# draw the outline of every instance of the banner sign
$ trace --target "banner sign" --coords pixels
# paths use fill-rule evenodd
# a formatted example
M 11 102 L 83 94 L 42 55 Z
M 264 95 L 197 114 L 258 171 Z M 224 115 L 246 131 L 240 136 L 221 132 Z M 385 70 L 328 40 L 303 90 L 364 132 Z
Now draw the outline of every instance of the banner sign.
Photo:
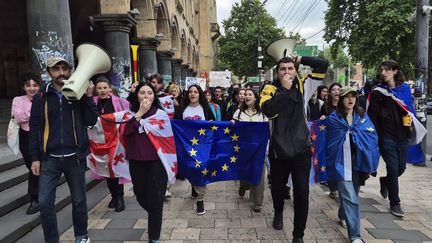
M 200 86 L 204 92 L 205 89 L 206 91 L 206 79 L 204 78 L 188 77 L 186 77 L 185 88 L 185 90 L 189 90 L 187 89 L 192 85 L 196 84 Z
M 209 86 L 211 87 L 215 87 L 219 86 L 224 87 L 230 87 L 231 85 L 231 72 L 229 71 L 210 71 L 209 78 Z

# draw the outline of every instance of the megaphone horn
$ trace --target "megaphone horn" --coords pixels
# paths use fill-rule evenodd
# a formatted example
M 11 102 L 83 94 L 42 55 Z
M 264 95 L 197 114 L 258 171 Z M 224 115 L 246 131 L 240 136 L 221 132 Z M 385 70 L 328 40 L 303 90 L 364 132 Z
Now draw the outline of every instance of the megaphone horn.
M 62 88 L 62 92 L 67 99 L 74 100 L 79 100 L 83 96 L 87 89 L 89 84 L 89 79 L 96 74 L 108 72 L 111 68 L 111 61 L 110 57 L 106 51 L 102 48 L 95 44 L 87 43 L 79 46 L 76 50 L 76 57 L 78 61 L 78 65 L 75 71 L 69 79 L 64 81 L 64 85 Z
M 267 53 L 274 58 L 276 62 L 280 60 L 281 58 L 286 57 L 291 54 L 293 53 L 294 48 L 296 45 L 296 40 L 292 39 L 284 38 L 286 39 L 282 39 L 272 42 L 267 48 Z

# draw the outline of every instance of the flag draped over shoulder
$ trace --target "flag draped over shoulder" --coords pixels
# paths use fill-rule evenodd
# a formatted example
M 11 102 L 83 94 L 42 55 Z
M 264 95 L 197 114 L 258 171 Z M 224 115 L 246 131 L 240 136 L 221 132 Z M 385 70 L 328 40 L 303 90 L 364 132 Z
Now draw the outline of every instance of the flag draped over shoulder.
M 312 158 L 311 181 L 313 180 L 314 183 L 328 181 L 327 172 L 326 174 L 327 169 L 326 160 L 326 146 L 326 139 L 325 126 L 323 125 L 324 121 L 320 120 L 316 120 L 314 121 L 308 122 L 308 126 L 310 131 L 310 138 L 312 145 L 311 149 L 312 154 Z
M 233 124 L 229 122 L 189 121 L 185 120 L 172 120 L 172 124 L 175 138 L 180 173 L 194 185 L 201 186 L 217 181 L 234 180 L 246 180 L 253 184 L 258 184 L 262 173 L 266 148 L 269 136 L 269 126 L 267 122 L 237 122 Z
M 159 109 L 155 114 L 145 119 L 141 119 L 140 122 L 141 125 L 139 129 L 139 133 L 145 132 L 158 155 L 167 173 L 168 177 L 168 183 L 173 184 L 175 183 L 175 178 L 177 171 L 177 160 L 176 149 L 174 141 L 173 132 L 170 120 L 166 112 Z
M 378 136 L 373 124 L 366 113 L 362 119 L 357 113 L 353 113 L 353 125 L 349 126 L 346 120 L 341 117 L 334 111 L 330 116 L 327 117 L 321 127 L 326 133 L 326 150 L 327 174 L 330 180 L 351 180 L 352 164 L 349 137 L 349 132 L 351 132 L 353 142 L 356 147 L 354 170 L 355 171 L 369 173 L 376 172 L 380 156 L 378 146 Z
M 424 154 L 421 147 L 420 143 L 427 132 L 426 128 L 417 119 L 410 88 L 408 84 L 405 83 L 395 88 L 391 89 L 385 86 L 379 86 L 373 89 L 387 96 L 392 98 L 403 110 L 405 110 L 412 119 L 414 130 L 409 141 L 410 145 L 408 151 L 408 162 L 415 164 L 418 163 L 422 163 L 425 161 Z
M 125 151 L 123 138 L 123 134 L 125 123 L 121 123 L 129 120 L 133 115 L 128 111 L 117 112 L 101 115 L 98 118 L 96 125 L 92 128 L 88 130 L 88 134 L 90 142 L 90 153 L 87 157 L 87 166 L 98 176 L 110 178 L 125 178 L 130 180 L 129 165 L 125 157 Z

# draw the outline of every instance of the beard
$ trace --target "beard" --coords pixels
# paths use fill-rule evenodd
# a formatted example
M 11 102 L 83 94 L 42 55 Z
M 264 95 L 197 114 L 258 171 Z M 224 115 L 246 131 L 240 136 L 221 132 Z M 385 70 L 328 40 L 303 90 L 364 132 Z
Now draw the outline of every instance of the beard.
M 51 79 L 54 81 L 52 82 L 54 82 L 61 85 L 64 85 L 64 81 L 68 79 L 68 77 L 64 75 L 61 75 L 56 78 Z

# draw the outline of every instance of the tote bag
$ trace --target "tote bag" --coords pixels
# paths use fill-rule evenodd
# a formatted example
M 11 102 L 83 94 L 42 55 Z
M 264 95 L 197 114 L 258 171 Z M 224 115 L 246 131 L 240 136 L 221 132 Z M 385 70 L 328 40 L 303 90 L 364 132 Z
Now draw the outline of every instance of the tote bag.
M 19 130 L 20 126 L 15 119 L 16 118 L 11 118 L 11 119 L 8 126 L 7 135 L 7 140 L 8 146 L 12 152 L 16 155 L 20 152 L 19 149 Z

